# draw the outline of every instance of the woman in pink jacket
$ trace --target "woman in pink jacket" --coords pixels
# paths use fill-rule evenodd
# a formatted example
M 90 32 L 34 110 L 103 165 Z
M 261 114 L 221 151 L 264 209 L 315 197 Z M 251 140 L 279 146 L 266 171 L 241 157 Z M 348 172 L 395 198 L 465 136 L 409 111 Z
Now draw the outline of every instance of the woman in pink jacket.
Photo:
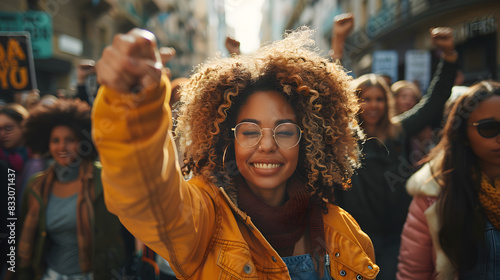
M 414 196 L 403 231 L 402 236 L 397 277 L 399 279 L 500 279 L 500 110 L 500 83 L 483 81 L 470 88 L 455 104 L 447 120 L 442 140 L 431 153 L 431 160 L 408 181 L 407 188 L 409 193 Z

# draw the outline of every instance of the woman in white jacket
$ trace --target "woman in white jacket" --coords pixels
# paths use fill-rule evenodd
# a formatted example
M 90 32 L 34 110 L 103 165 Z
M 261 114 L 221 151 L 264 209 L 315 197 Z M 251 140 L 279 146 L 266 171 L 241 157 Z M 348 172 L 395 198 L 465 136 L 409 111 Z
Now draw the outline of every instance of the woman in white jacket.
M 470 88 L 455 104 L 448 118 L 441 141 L 431 153 L 431 161 L 427 164 L 408 181 L 407 188 L 409 193 L 414 196 L 404 228 L 402 236 L 397 279 L 500 279 L 500 119 L 500 82 L 483 81 Z

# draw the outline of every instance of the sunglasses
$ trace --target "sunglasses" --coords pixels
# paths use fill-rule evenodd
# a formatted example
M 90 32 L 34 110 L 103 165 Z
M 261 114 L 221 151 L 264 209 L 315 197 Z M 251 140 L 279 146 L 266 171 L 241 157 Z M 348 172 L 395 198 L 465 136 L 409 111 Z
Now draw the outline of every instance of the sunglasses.
M 491 120 L 482 120 L 469 125 L 475 127 L 476 127 L 477 130 L 479 135 L 485 138 L 493 138 L 499 135 L 500 133 L 500 123 L 499 121 Z

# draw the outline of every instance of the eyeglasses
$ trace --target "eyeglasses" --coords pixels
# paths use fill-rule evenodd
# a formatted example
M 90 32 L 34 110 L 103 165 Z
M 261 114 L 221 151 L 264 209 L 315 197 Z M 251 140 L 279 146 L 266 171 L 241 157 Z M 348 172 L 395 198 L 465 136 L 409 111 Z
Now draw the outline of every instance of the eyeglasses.
M 485 138 L 492 138 L 497 136 L 500 132 L 500 122 L 493 120 L 482 120 L 469 125 L 476 127 L 477 130 L 479 135 Z
M 275 141 L 279 146 L 283 148 L 290 149 L 296 146 L 300 142 L 302 131 L 298 125 L 291 123 L 284 123 L 280 124 L 273 129 L 269 128 L 261 128 L 257 124 L 249 122 L 241 122 L 233 128 L 234 134 L 236 140 L 241 146 L 249 148 L 253 147 L 259 143 L 263 135 L 263 130 L 268 129 L 273 132 L 273 137 Z
M 3 130 L 5 133 L 5 134 L 9 134 L 13 132 L 16 127 L 12 125 L 7 125 L 3 127 L 0 126 L 0 134 Z

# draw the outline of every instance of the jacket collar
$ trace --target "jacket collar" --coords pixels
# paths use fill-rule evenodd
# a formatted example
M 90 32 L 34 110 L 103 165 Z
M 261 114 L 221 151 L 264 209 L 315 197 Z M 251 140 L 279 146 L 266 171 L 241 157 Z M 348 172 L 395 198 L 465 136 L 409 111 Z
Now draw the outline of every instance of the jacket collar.
M 222 195 L 234 213 L 236 213 L 238 218 L 245 222 L 249 222 L 249 217 L 247 214 L 237 207 L 233 200 L 231 199 L 223 187 L 219 187 L 220 191 L 221 191 Z
M 327 219 L 325 225 L 330 226 L 344 237 L 340 239 L 330 240 L 326 240 L 327 251 L 332 261 L 340 263 L 353 271 L 357 271 L 362 276 L 370 278 L 374 278 L 380 269 L 368 256 L 364 251 L 360 244 L 352 241 L 357 239 L 351 235 L 351 231 L 349 224 L 346 220 L 347 218 L 341 215 L 342 210 L 337 206 L 329 205 L 329 212 L 334 215 Z M 235 214 L 241 220 L 249 227 L 253 227 L 250 217 L 246 213 L 239 209 L 227 193 L 223 187 L 219 187 L 222 196 Z M 352 253 L 355 252 L 363 257 L 359 258 L 353 263 L 349 261 L 349 258 L 344 260 L 344 252 L 342 252 L 342 257 L 340 257 L 340 253 L 331 251 L 336 248 L 340 248 L 350 250 L 345 254 L 352 257 Z M 326 219 L 325 214 L 323 214 L 323 219 Z M 347 234 L 342 231 L 347 231 Z M 333 242 L 339 242 L 339 244 L 335 243 Z
M 432 173 L 431 166 L 430 162 L 428 162 L 422 166 L 422 168 L 412 175 L 408 181 L 407 180 L 406 188 L 409 194 L 413 196 L 418 196 L 423 195 L 433 197 L 437 197 L 439 193 L 441 188 L 437 181 Z

